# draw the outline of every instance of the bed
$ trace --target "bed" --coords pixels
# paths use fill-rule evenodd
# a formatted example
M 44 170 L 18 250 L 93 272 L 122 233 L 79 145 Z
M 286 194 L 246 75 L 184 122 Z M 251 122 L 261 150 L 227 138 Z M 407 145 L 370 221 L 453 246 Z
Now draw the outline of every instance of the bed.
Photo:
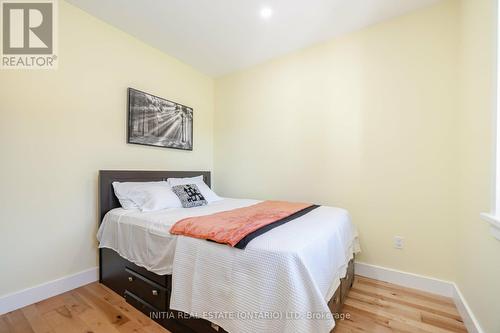
M 359 249 L 355 230 L 345 210 L 331 207 L 320 207 L 303 216 L 270 231 L 252 240 L 244 251 L 221 244 L 188 237 L 169 235 L 169 226 L 185 216 L 202 215 L 252 205 L 256 200 L 228 199 L 202 207 L 170 209 L 163 211 L 144 213 L 122 209 L 113 191 L 112 182 L 157 181 L 172 178 L 203 176 L 205 182 L 210 187 L 210 172 L 134 171 L 99 171 L 99 198 L 100 226 L 98 236 L 100 243 L 99 252 L 100 282 L 124 297 L 126 301 L 174 333 L 237 332 L 326 332 L 331 329 L 352 284 L 354 275 L 354 255 Z M 336 222 L 324 223 L 329 219 Z

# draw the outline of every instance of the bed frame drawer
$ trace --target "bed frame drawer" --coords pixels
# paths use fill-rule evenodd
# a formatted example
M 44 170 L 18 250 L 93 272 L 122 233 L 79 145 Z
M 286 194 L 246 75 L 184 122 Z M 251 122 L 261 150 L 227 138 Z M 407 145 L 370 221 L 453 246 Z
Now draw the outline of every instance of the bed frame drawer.
M 354 260 L 352 259 L 348 264 L 346 275 L 345 277 L 341 279 L 340 291 L 341 303 L 343 304 L 345 301 L 354 281 Z
M 125 268 L 127 282 L 126 283 L 126 289 L 125 293 L 129 292 L 133 294 L 142 300 L 149 304 L 153 306 L 157 309 L 161 311 L 165 311 L 168 309 L 170 294 L 166 288 L 153 281 L 148 279 L 140 274 L 128 268 Z
M 348 284 L 348 288 L 349 290 L 352 286 L 354 282 L 355 267 L 354 263 L 354 259 L 351 259 L 348 265 L 347 272 L 347 276 L 346 276 Z
M 128 291 L 125 291 L 124 296 L 126 302 L 130 304 L 134 307 L 142 312 L 146 315 L 151 318 L 153 313 L 158 312 L 159 312 L 159 309 L 156 309 L 152 306 L 143 301 L 141 298 Z
M 328 306 L 330 310 L 333 314 L 339 313 L 341 309 L 342 304 L 341 301 L 341 288 L 337 288 L 337 289 L 333 296 L 328 303 Z
M 171 275 L 159 275 L 147 270 L 143 267 L 138 266 L 131 262 L 127 261 L 125 261 L 125 265 L 126 269 L 129 269 L 145 277 L 150 280 L 155 282 L 160 285 L 164 287 L 168 287 L 170 285 L 171 279 Z

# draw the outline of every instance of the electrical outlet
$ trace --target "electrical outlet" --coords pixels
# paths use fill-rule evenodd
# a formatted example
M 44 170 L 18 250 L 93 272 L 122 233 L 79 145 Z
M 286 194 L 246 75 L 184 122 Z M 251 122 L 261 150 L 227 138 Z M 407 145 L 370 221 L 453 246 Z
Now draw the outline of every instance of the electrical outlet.
M 394 248 L 399 249 L 403 249 L 404 247 L 404 238 L 400 236 L 394 236 Z

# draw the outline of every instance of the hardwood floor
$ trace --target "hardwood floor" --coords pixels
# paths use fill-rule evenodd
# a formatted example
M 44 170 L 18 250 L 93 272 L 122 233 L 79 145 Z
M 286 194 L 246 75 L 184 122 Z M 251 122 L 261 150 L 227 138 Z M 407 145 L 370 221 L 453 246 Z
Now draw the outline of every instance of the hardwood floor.
M 168 333 L 163 328 L 129 305 L 119 296 L 106 287 L 97 283 L 93 283 L 88 285 L 9 313 L 0 316 L 0 333 L 134 333 Z M 343 313 L 351 319 L 339 320 L 333 333 L 362 332 L 369 333 L 402 332 L 425 332 L 432 333 L 467 332 L 451 299 L 356 276 L 353 288 L 343 308 Z
M 0 317 L 0 333 L 77 333 L 133 333 L 166 333 L 166 330 L 125 302 L 123 298 L 106 287 L 98 283 L 93 283 L 26 307 L 6 314 Z
M 346 314 L 350 314 L 350 319 L 338 321 L 334 333 L 360 332 L 375 333 L 398 332 L 423 332 L 434 333 L 467 332 L 460 316 L 452 300 L 448 298 L 411 289 L 397 286 L 392 284 L 357 276 L 342 310 Z

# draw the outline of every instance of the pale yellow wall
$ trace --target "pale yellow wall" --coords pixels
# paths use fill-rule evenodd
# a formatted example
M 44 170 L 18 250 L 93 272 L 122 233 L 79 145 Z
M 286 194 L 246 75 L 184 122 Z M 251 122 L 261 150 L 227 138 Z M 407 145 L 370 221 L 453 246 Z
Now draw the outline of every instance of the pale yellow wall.
M 494 149 L 495 74 L 496 0 L 462 0 L 462 41 L 461 45 L 462 65 L 462 81 L 460 131 L 460 183 L 459 222 L 460 232 L 458 246 L 458 268 L 457 283 L 486 333 L 500 332 L 500 242 L 491 236 L 488 225 L 478 217 L 480 212 L 489 212 L 491 207 L 493 179 Z
M 64 2 L 60 2 L 59 69 L 55 71 L 0 71 L 0 268 L 0 295 L 48 281 L 96 266 L 97 190 L 97 173 L 99 169 L 127 169 L 212 170 L 213 80 L 195 70 Z M 126 144 L 126 89 L 130 86 L 194 107 L 194 152 Z
M 363 249 L 360 261 L 456 281 L 486 332 L 500 332 L 497 307 L 500 291 L 499 242 L 493 239 L 478 214 L 489 210 L 491 198 L 493 72 L 494 0 L 448 0 L 439 4 L 216 80 L 215 95 L 215 126 L 212 126 L 214 109 L 213 80 L 187 66 L 67 4 L 60 2 L 60 63 L 57 71 L 0 71 L 0 203 L 0 265 L 2 272 L 0 291 L 2 295 L 96 266 L 97 169 L 211 169 L 214 162 L 216 188 L 221 195 L 231 196 L 303 200 L 349 208 L 360 232 Z M 130 86 L 192 106 L 195 110 L 194 152 L 126 145 L 126 88 Z M 392 236 L 404 235 L 406 244 L 403 252 L 392 248 Z
M 451 0 L 334 40 L 216 80 L 215 147 L 215 182 L 218 193 L 229 196 L 302 200 L 348 208 L 359 230 L 363 251 L 359 261 L 450 280 L 456 276 L 457 246 L 457 113 L 459 90 L 458 80 L 459 2 Z M 393 235 L 405 236 L 405 250 L 393 249 Z

